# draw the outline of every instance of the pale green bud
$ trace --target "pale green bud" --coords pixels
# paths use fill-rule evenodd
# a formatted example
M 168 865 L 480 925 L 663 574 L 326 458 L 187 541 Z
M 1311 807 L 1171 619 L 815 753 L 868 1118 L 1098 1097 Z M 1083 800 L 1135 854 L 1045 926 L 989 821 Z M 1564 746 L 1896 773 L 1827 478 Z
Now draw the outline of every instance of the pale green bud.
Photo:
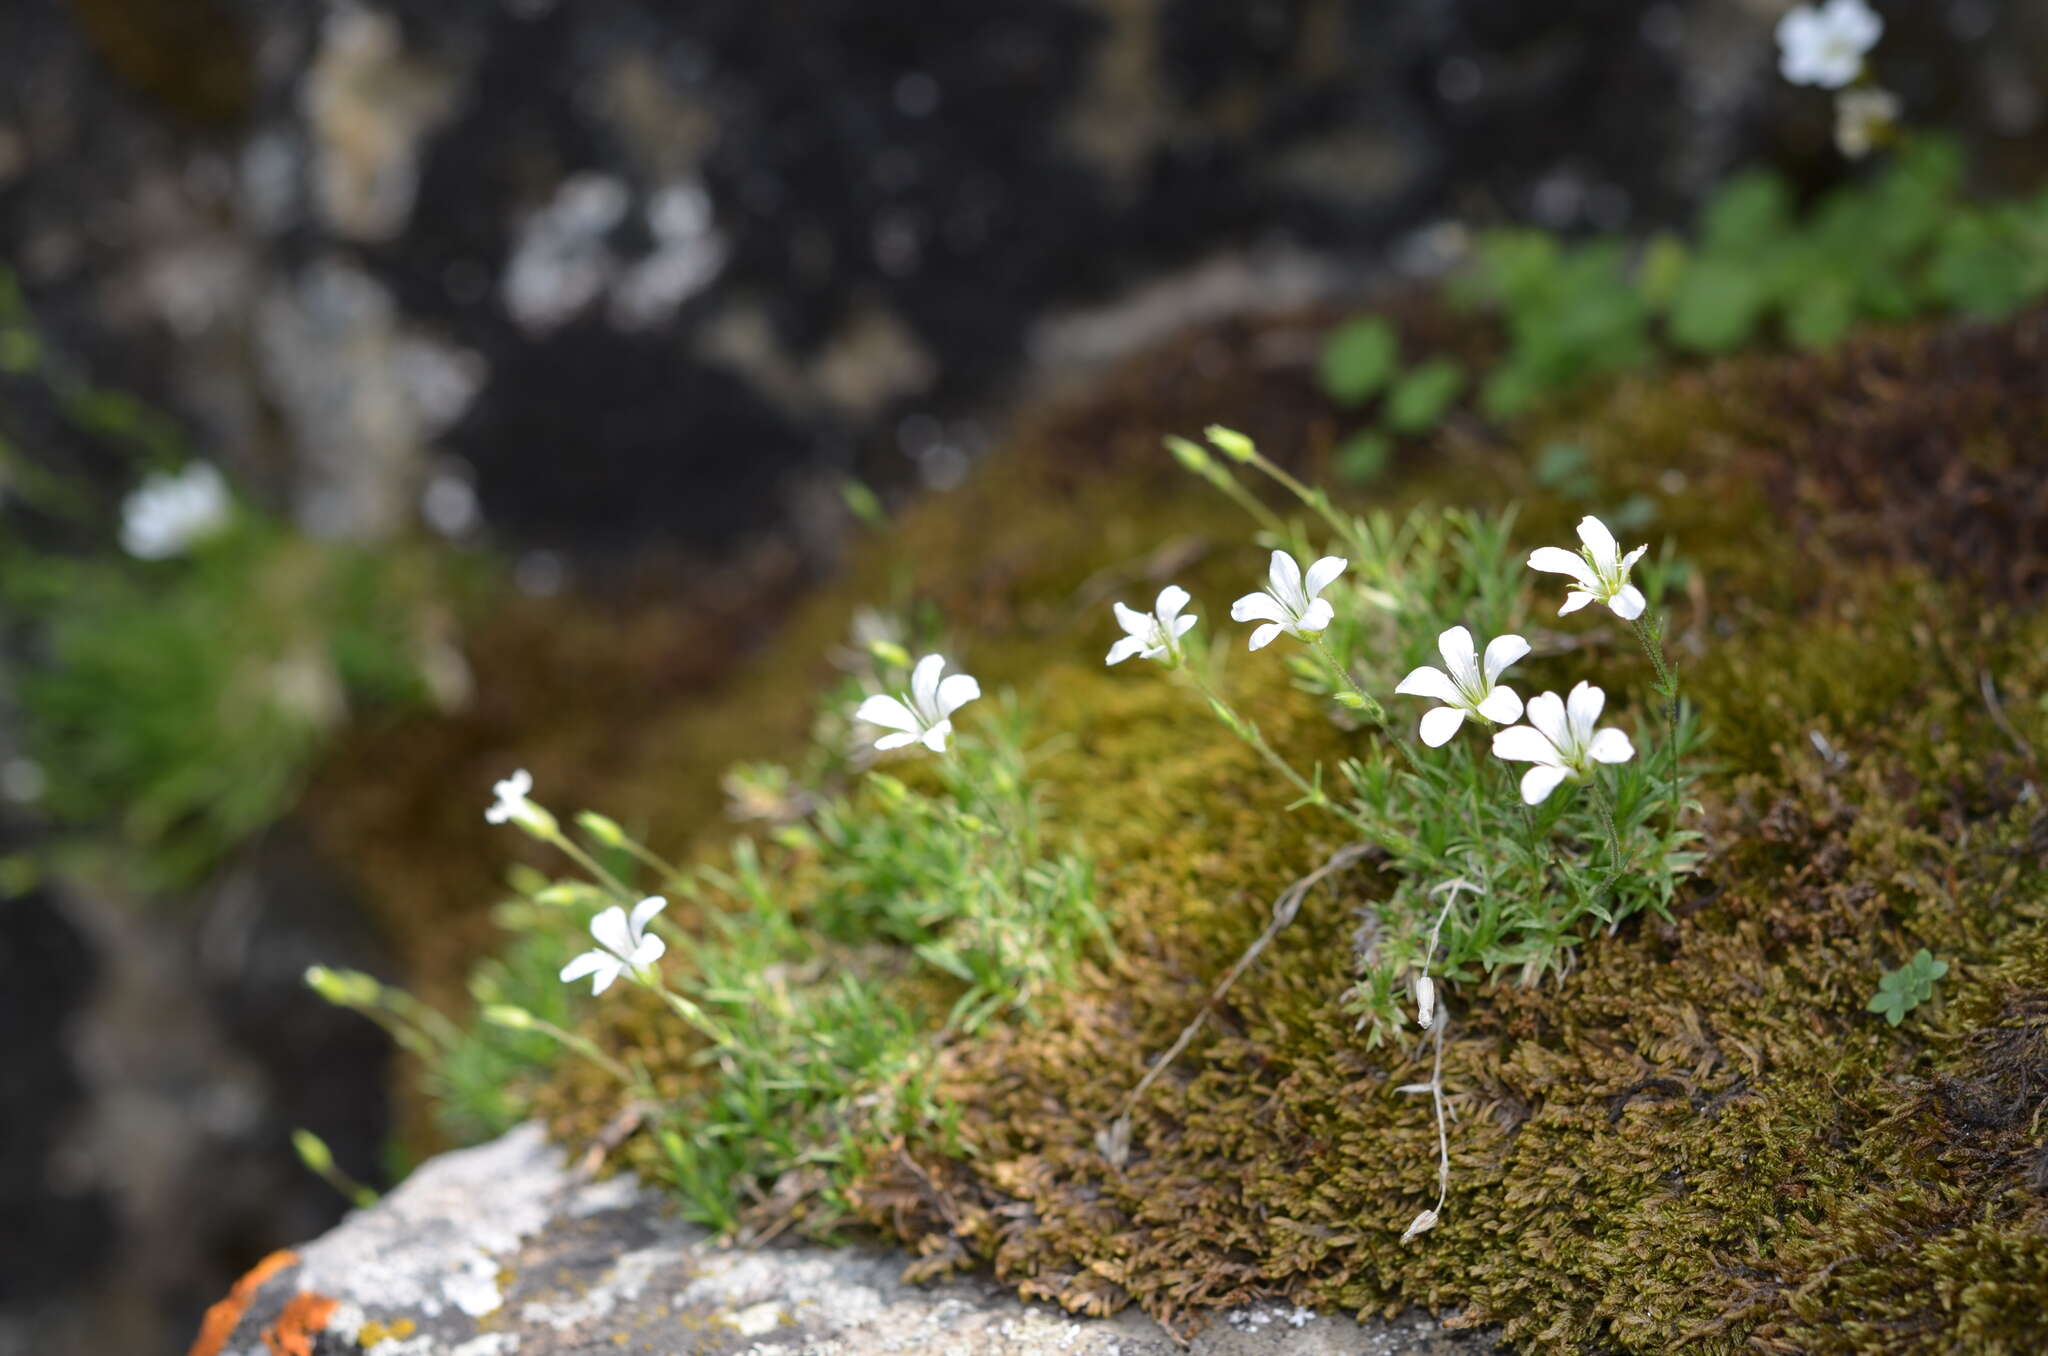
M 291 1138 L 294 1149 L 302 1163 L 312 1172 L 323 1177 L 331 1175 L 335 1169 L 330 1149 L 321 1138 L 309 1130 L 300 1127 L 292 1132 Z
M 1253 461 L 1257 455 L 1256 447 L 1252 439 L 1241 433 L 1220 425 L 1210 425 L 1205 430 L 1205 435 L 1213 446 L 1230 458 L 1239 462 L 1247 463 Z
M 878 638 L 869 642 L 868 648 L 871 655 L 882 664 L 898 668 L 909 668 L 912 664 L 912 658 L 904 647 L 892 641 Z
M 518 1031 L 531 1030 L 535 1024 L 535 1018 L 528 1010 L 512 1005 L 495 1004 L 483 1007 L 480 1015 L 486 1023 L 505 1029 Z
M 605 846 L 615 848 L 622 847 L 627 840 L 625 832 L 617 822 L 595 811 L 585 810 L 578 814 L 577 823 L 590 837 Z
M 332 969 L 316 964 L 308 968 L 304 976 L 306 984 L 328 1002 L 337 1006 L 360 1007 L 374 1006 L 379 1000 L 382 988 L 373 977 L 358 971 Z

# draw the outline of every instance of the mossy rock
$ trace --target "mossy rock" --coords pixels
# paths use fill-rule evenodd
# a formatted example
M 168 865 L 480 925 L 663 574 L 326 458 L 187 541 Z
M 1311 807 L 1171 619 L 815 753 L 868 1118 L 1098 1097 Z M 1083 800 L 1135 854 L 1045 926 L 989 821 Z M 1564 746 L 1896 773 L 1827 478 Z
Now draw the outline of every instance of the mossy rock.
M 1568 972 L 1529 987 L 1502 973 L 1449 995 L 1452 1193 L 1442 1225 L 1404 1246 L 1400 1228 L 1433 1198 L 1435 1131 L 1426 1102 L 1392 1092 L 1428 1073 L 1403 1050 L 1367 1049 L 1343 1003 L 1353 937 L 1377 897 L 1369 870 L 1317 892 L 1137 1109 L 1129 1161 L 1112 1168 L 1095 1137 L 1265 920 L 1274 895 L 1339 843 L 1169 685 L 1100 667 L 1104 601 L 1169 573 L 1193 587 L 1208 624 L 1250 567 L 1245 530 L 1155 451 L 1159 433 L 1234 422 L 1311 473 L 1325 471 L 1340 425 L 1302 371 L 1259 364 L 1257 327 L 1228 326 L 1130 365 L 1093 396 L 1028 420 L 973 486 L 914 509 L 736 676 L 620 711 L 500 709 L 499 754 L 515 729 L 562 753 L 533 757 L 585 802 L 715 852 L 713 759 L 787 749 L 852 609 L 901 571 L 950 618 L 971 619 L 965 658 L 986 683 L 1015 683 L 1064 743 L 1038 767 L 1051 811 L 1093 854 L 1118 941 L 1053 1002 L 944 1049 L 941 1074 L 960 1115 L 949 1150 L 915 1137 L 868 1154 L 848 1192 L 863 1218 L 916 1250 L 926 1271 L 985 1265 L 1026 1293 L 1094 1313 L 1136 1303 L 1173 1325 L 1258 1296 L 1368 1312 L 1419 1303 L 1534 1350 L 2033 1351 L 2048 1296 L 2048 835 L 2040 752 L 2048 741 L 2048 313 L 2004 323 L 1877 334 L 1824 356 L 1758 356 L 1632 380 L 1516 428 L 1512 445 L 1454 424 L 1403 470 L 1402 499 L 1523 502 L 1522 540 L 1563 539 L 1574 516 L 1640 497 L 1692 565 L 1671 640 L 1687 689 L 1714 733 L 1702 828 L 1709 854 L 1668 918 L 1640 916 L 1581 945 Z M 1329 756 L 1352 741 L 1270 664 L 1233 670 L 1276 744 Z M 1530 686 L 1561 686 L 1595 647 L 1604 673 L 1642 676 L 1623 634 L 1535 613 Z M 1951 964 L 1934 998 L 1895 1029 L 1864 1008 L 1880 974 L 1924 946 Z M 611 1087 L 565 1066 L 540 1096 L 564 1137 L 590 1136 L 616 1109 Z M 1567 502 L 1535 485 L 1524 450 L 1564 440 L 1587 448 L 1600 502 Z M 692 1042 L 649 1038 L 650 1015 L 624 1003 L 592 1015 L 591 1033 L 684 1073 Z M 449 848 L 415 832 L 410 856 L 383 839 L 366 869 L 403 899 L 450 874 L 416 869 Z M 327 819 L 334 846 L 354 855 L 397 819 Z

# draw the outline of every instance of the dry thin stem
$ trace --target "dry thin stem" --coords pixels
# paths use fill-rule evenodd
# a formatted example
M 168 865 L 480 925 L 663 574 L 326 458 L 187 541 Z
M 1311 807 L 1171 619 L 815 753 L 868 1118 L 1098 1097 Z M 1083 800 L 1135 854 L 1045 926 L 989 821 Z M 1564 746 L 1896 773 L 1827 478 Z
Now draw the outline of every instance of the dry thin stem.
M 1354 843 L 1334 851 L 1320 867 L 1290 884 L 1275 900 L 1270 922 L 1216 985 L 1198 1013 L 1125 1098 L 1116 1119 L 1096 1137 L 1105 1154 L 1120 1165 L 1128 1150 L 1129 1116 L 1147 1090 L 1186 1048 L 1200 1031 L 1213 1007 L 1221 1002 L 1235 983 L 1297 914 L 1309 890 L 1374 849 L 1369 843 Z

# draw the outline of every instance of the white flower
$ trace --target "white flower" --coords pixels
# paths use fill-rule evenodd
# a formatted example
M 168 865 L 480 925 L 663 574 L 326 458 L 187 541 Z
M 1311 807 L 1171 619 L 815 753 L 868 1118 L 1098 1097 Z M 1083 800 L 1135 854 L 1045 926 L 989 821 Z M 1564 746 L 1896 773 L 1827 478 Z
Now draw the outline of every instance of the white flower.
M 212 464 L 195 460 L 176 475 L 151 474 L 123 501 L 122 548 L 139 559 L 158 560 L 182 554 L 194 544 L 220 531 L 229 521 L 232 503 L 224 478 Z
M 1179 616 L 1180 611 L 1189 601 L 1190 595 L 1177 585 L 1170 585 L 1160 592 L 1151 613 L 1139 613 L 1118 601 L 1112 604 L 1117 620 L 1127 634 L 1111 647 L 1104 662 L 1114 666 L 1135 655 L 1172 664 L 1178 661 L 1178 639 L 1197 623 L 1196 615 Z
M 1523 801 L 1531 805 L 1542 802 L 1567 777 L 1578 779 L 1589 774 L 1594 763 L 1621 763 L 1633 757 L 1634 750 L 1628 736 L 1615 726 L 1594 730 L 1604 703 L 1603 690 L 1581 681 L 1563 701 L 1553 691 L 1532 696 L 1526 705 L 1529 724 L 1515 726 L 1495 733 L 1492 749 L 1497 758 L 1535 763 L 1523 776 L 1520 787 Z
M 1781 20 L 1776 30 L 1782 76 L 1791 83 L 1840 89 L 1859 76 L 1866 54 L 1879 41 L 1885 22 L 1861 0 L 1828 0 L 1818 8 L 1803 4 L 1791 10 Z
M 956 674 L 940 679 L 947 662 L 941 655 L 933 654 L 922 657 L 913 668 L 910 692 L 899 697 L 880 694 L 869 696 L 855 712 L 857 719 L 895 731 L 876 740 L 875 748 L 886 751 L 920 741 L 935 752 L 943 752 L 952 729 L 951 714 L 961 706 L 981 696 L 977 681 L 967 674 Z
M 1470 633 L 1462 624 L 1443 631 L 1439 638 L 1439 648 L 1447 669 L 1424 665 L 1413 669 L 1395 689 L 1397 693 L 1433 698 L 1446 704 L 1425 713 L 1420 722 L 1420 738 L 1432 749 L 1449 742 L 1469 714 L 1493 724 L 1508 725 L 1519 719 L 1524 706 L 1518 695 L 1495 681 L 1501 672 L 1530 652 L 1530 644 L 1519 635 L 1501 635 L 1488 644 L 1482 664 Z
M 1427 973 L 1418 975 L 1415 984 L 1415 999 L 1417 1007 L 1417 1020 L 1419 1027 L 1426 1031 L 1431 1029 L 1434 1024 L 1436 1016 L 1436 1001 L 1435 986 Z
M 666 899 L 656 896 L 642 899 L 629 914 L 617 904 L 607 908 L 592 918 L 589 931 L 600 947 L 574 957 L 560 972 L 561 982 L 570 983 L 587 976 L 594 976 L 592 994 L 600 994 L 623 975 L 648 969 L 666 953 L 662 938 L 645 933 L 646 924 L 666 906 Z
M 556 823 L 551 813 L 528 798 L 534 782 L 531 775 L 523 769 L 494 784 L 495 802 L 485 810 L 485 819 L 492 824 L 514 823 L 538 837 L 546 837 L 555 829 Z
M 1231 619 L 1240 622 L 1255 620 L 1265 622 L 1252 633 L 1249 649 L 1257 651 L 1284 632 L 1304 641 L 1328 628 L 1334 617 L 1332 605 L 1318 595 L 1345 570 L 1348 561 L 1332 556 L 1322 557 L 1309 567 L 1305 579 L 1300 567 L 1287 551 L 1275 550 L 1271 557 L 1268 588 L 1239 598 L 1232 604 Z
M 1636 561 L 1648 550 L 1642 544 L 1624 556 L 1619 556 L 1617 542 L 1600 519 L 1587 514 L 1576 528 L 1584 549 L 1576 554 L 1559 547 L 1542 547 L 1532 552 L 1526 563 L 1535 570 L 1571 576 L 1579 586 L 1570 591 L 1558 615 L 1570 614 L 1590 602 L 1602 602 L 1625 621 L 1640 617 L 1647 603 L 1641 591 L 1628 582 L 1629 572 Z
M 1427 1209 L 1418 1214 L 1405 1231 L 1400 1240 L 1404 1243 L 1409 1242 L 1415 1237 L 1436 1227 L 1439 1221 L 1438 1212 L 1433 1209 Z
M 1837 92 L 1836 99 L 1835 142 L 1840 153 L 1849 159 L 1862 159 L 1876 145 L 1878 138 L 1895 124 L 1901 110 L 1900 100 L 1888 91 L 1877 88 L 1852 88 Z

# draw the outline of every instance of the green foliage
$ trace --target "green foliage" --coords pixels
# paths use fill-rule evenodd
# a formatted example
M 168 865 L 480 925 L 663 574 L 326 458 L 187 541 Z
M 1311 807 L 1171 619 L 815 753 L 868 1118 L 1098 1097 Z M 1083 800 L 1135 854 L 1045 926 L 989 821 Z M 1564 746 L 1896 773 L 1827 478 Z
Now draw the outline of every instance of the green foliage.
M 1348 407 L 1361 405 L 1384 390 L 1397 371 L 1399 356 L 1398 339 L 1391 325 L 1380 317 L 1367 315 L 1338 328 L 1326 342 L 1318 362 L 1322 387 L 1335 402 Z
M 1439 357 L 1428 360 L 1403 374 L 1388 393 L 1385 415 L 1388 426 L 1396 433 L 1412 435 L 1435 428 L 1465 388 L 1465 375 L 1462 366 L 1450 359 Z
M 1085 948 L 1106 937 L 1089 860 L 1049 839 L 1025 767 L 1026 718 L 1005 699 L 916 781 L 872 771 L 852 791 L 800 786 L 789 770 L 751 765 L 729 780 L 749 812 L 786 819 L 763 838 L 739 837 L 721 862 L 680 869 L 663 862 L 608 818 L 585 811 L 574 818 L 597 850 L 622 849 L 606 865 L 624 884 L 520 876 L 494 917 L 515 936 L 505 954 L 478 967 L 469 986 L 484 1018 L 463 1032 L 414 1038 L 429 1053 L 429 1082 L 451 1129 L 474 1137 L 550 1107 L 542 1078 L 567 1050 L 654 1111 L 655 1171 L 678 1192 L 691 1219 L 729 1230 L 762 1185 L 792 1171 L 823 1171 L 826 1191 L 865 1147 L 901 1134 L 938 1135 L 950 1116 L 930 1086 L 932 1056 L 944 1037 L 968 1033 L 1066 983 Z M 584 930 L 597 909 L 635 897 L 640 889 L 658 890 L 689 910 L 695 924 L 656 923 L 669 948 L 651 1026 L 615 1060 L 575 1031 L 585 1003 L 556 977 L 563 960 L 589 945 Z M 690 1032 L 703 1043 L 697 1074 L 655 1082 L 642 1072 L 652 1051 Z M 828 748 L 843 747 L 844 722 L 828 722 Z M 816 766 L 845 771 L 844 756 L 831 754 Z M 605 1004 L 631 1005 L 629 993 L 605 995 Z
M 1897 321 L 1940 310 L 1989 319 L 2003 317 L 2048 293 L 2048 193 L 2016 202 L 1974 204 L 1963 199 L 1962 159 L 1953 144 L 1934 137 L 1908 142 L 1882 173 L 1837 189 L 1802 213 L 1783 179 L 1762 170 L 1739 175 L 1725 183 L 1702 212 L 1693 245 L 1662 235 L 1638 250 L 1615 238 L 1575 244 L 1532 230 L 1500 230 L 1481 237 L 1470 269 L 1453 281 L 1453 298 L 1500 320 L 1508 347 L 1479 383 L 1480 406 L 1494 418 L 1516 416 L 1537 400 L 1595 378 L 1644 368 L 1664 353 L 1715 355 L 1773 337 L 1802 348 L 1826 347 L 1864 321 Z M 1393 381 L 1390 332 L 1367 317 L 1336 330 L 1322 358 L 1323 386 L 1340 405 L 1358 405 Z M 1439 419 L 1454 393 L 1441 404 L 1422 401 L 1412 422 L 1388 416 L 1396 432 L 1425 431 Z
M 13 276 L 0 268 L 0 566 L 0 596 L 28 662 L 15 690 L 23 721 L 23 745 L 45 774 L 42 809 L 64 828 L 120 845 L 144 887 L 187 885 L 288 808 L 329 734 L 353 710 L 428 702 L 453 685 L 461 663 L 450 647 L 448 601 L 469 591 L 471 573 L 428 549 L 410 546 L 374 549 L 307 540 L 253 504 L 237 502 L 224 528 L 171 561 L 137 562 L 116 549 L 106 479 L 133 484 L 146 472 L 190 465 L 193 457 L 172 420 L 125 394 L 100 387 L 40 336 Z M 65 460 L 74 442 L 115 475 L 90 474 Z
M 1934 983 L 1945 975 L 1949 967 L 1946 961 L 1936 960 L 1926 948 L 1920 948 L 1906 964 L 1883 973 L 1878 990 L 1866 1004 L 1866 1011 L 1883 1015 L 1892 1027 L 1900 1026 L 1905 1015 L 1931 998 Z

